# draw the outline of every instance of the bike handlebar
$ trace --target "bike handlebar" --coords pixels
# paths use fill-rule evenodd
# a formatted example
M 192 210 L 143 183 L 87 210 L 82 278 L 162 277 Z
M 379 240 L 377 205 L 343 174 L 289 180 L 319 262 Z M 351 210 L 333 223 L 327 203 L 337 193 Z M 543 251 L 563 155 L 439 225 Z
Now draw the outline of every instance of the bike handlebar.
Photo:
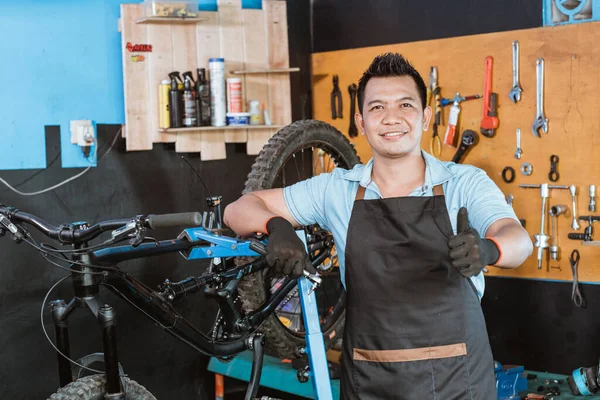
M 75 224 L 56 226 L 34 215 L 1 205 L 0 206 L 0 214 L 4 215 L 14 222 L 23 222 L 31 225 L 50 238 L 55 239 L 64 244 L 80 244 L 93 239 L 105 232 L 120 228 L 128 224 L 133 219 L 119 219 L 100 222 L 88 227 L 79 227 Z M 144 225 L 152 229 L 182 226 L 197 226 L 201 225 L 202 218 L 200 213 L 196 212 L 189 213 L 168 214 L 160 215 L 150 215 L 144 219 Z
M 198 212 L 189 212 L 187 213 L 164 214 L 160 215 L 149 215 L 146 219 L 148 226 L 152 229 L 175 227 L 179 227 L 200 226 L 202 223 L 202 215 Z

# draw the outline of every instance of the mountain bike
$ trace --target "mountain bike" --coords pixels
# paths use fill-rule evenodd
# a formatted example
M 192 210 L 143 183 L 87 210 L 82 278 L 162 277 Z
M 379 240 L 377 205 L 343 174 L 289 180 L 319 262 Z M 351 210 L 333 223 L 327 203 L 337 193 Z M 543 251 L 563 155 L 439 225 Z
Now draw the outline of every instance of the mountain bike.
M 48 262 L 69 270 L 71 274 L 52 286 L 43 302 L 51 310 L 55 336 L 53 345 L 57 353 L 60 388 L 50 400 L 89 399 L 156 399 L 145 388 L 125 375 L 117 354 L 115 307 L 101 302 L 100 287 L 108 288 L 167 332 L 202 354 L 227 360 L 245 350 L 255 352 L 246 399 L 253 399 L 258 391 L 264 350 L 275 356 L 297 358 L 310 357 L 311 346 L 327 348 L 342 336 L 345 299 L 339 276 L 335 244 L 330 233 L 316 225 L 303 227 L 301 233 L 317 275 L 307 274 L 298 280 L 275 275 L 264 261 L 266 236 L 258 235 L 249 239 L 239 238 L 223 227 L 221 220 L 222 199 L 218 196 L 206 198 L 208 211 L 159 215 L 138 215 L 130 218 L 109 220 L 92 224 L 78 222 L 54 225 L 40 217 L 0 204 L 0 236 L 8 235 L 14 242 L 27 244 L 41 253 Z M 360 162 L 353 147 L 345 137 L 334 128 L 319 121 L 305 120 L 291 124 L 273 136 L 258 156 L 249 175 L 244 192 L 290 185 L 338 166 L 348 168 Z M 119 264 L 127 261 L 169 253 L 178 253 L 187 259 L 211 259 L 207 272 L 174 282 L 167 280 L 154 290 L 127 273 Z M 102 331 L 103 352 L 72 360 L 69 349 L 68 318 L 78 308 L 86 308 L 99 320 Z M 176 311 L 177 300 L 199 292 L 218 302 L 219 314 L 209 334 L 203 333 Z M 59 300 L 47 301 L 53 289 L 70 276 L 75 297 L 69 301 Z M 147 230 L 158 230 L 169 227 L 186 227 L 176 238 L 158 240 L 147 236 Z M 91 364 L 103 361 L 105 372 L 95 375 L 80 377 Z M 59 244 L 37 243 L 30 231 L 31 226 Z M 311 294 L 316 297 L 317 308 L 310 310 L 305 299 Z M 324 378 L 312 372 L 316 393 Z M 299 379 L 307 379 L 310 367 L 298 372 Z M 310 314 L 321 326 L 316 328 L 309 326 Z

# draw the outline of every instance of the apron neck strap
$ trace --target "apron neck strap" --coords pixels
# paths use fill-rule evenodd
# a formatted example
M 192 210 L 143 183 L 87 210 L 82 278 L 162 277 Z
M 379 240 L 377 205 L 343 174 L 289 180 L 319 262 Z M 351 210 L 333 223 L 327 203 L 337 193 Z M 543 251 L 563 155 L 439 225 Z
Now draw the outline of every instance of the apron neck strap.
M 359 184 L 357 192 L 356 191 L 355 201 L 360 200 L 362 200 L 364 197 L 365 191 L 365 187 L 364 187 Z

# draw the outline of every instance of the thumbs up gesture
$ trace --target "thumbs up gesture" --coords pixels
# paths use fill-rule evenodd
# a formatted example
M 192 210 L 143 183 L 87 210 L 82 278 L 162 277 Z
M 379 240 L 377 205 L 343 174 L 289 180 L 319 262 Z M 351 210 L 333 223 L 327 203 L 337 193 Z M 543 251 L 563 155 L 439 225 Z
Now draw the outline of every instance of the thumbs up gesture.
M 468 210 L 464 207 L 459 210 L 457 218 L 457 234 L 448 239 L 449 253 L 453 266 L 458 270 L 460 274 L 466 277 L 471 277 L 479 274 L 486 266 L 495 264 L 500 259 L 500 250 L 494 241 L 489 239 L 481 238 L 477 231 L 470 226 L 468 219 Z

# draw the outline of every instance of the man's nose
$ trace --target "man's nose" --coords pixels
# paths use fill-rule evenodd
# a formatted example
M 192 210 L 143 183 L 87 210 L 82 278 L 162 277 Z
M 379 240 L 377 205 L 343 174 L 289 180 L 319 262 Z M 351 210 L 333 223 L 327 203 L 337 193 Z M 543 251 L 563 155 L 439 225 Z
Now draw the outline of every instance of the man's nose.
M 399 110 L 391 109 L 392 110 L 387 110 L 385 115 L 382 121 L 384 123 L 382 124 L 391 125 L 400 124 L 405 122 L 404 116 L 402 114 Z

